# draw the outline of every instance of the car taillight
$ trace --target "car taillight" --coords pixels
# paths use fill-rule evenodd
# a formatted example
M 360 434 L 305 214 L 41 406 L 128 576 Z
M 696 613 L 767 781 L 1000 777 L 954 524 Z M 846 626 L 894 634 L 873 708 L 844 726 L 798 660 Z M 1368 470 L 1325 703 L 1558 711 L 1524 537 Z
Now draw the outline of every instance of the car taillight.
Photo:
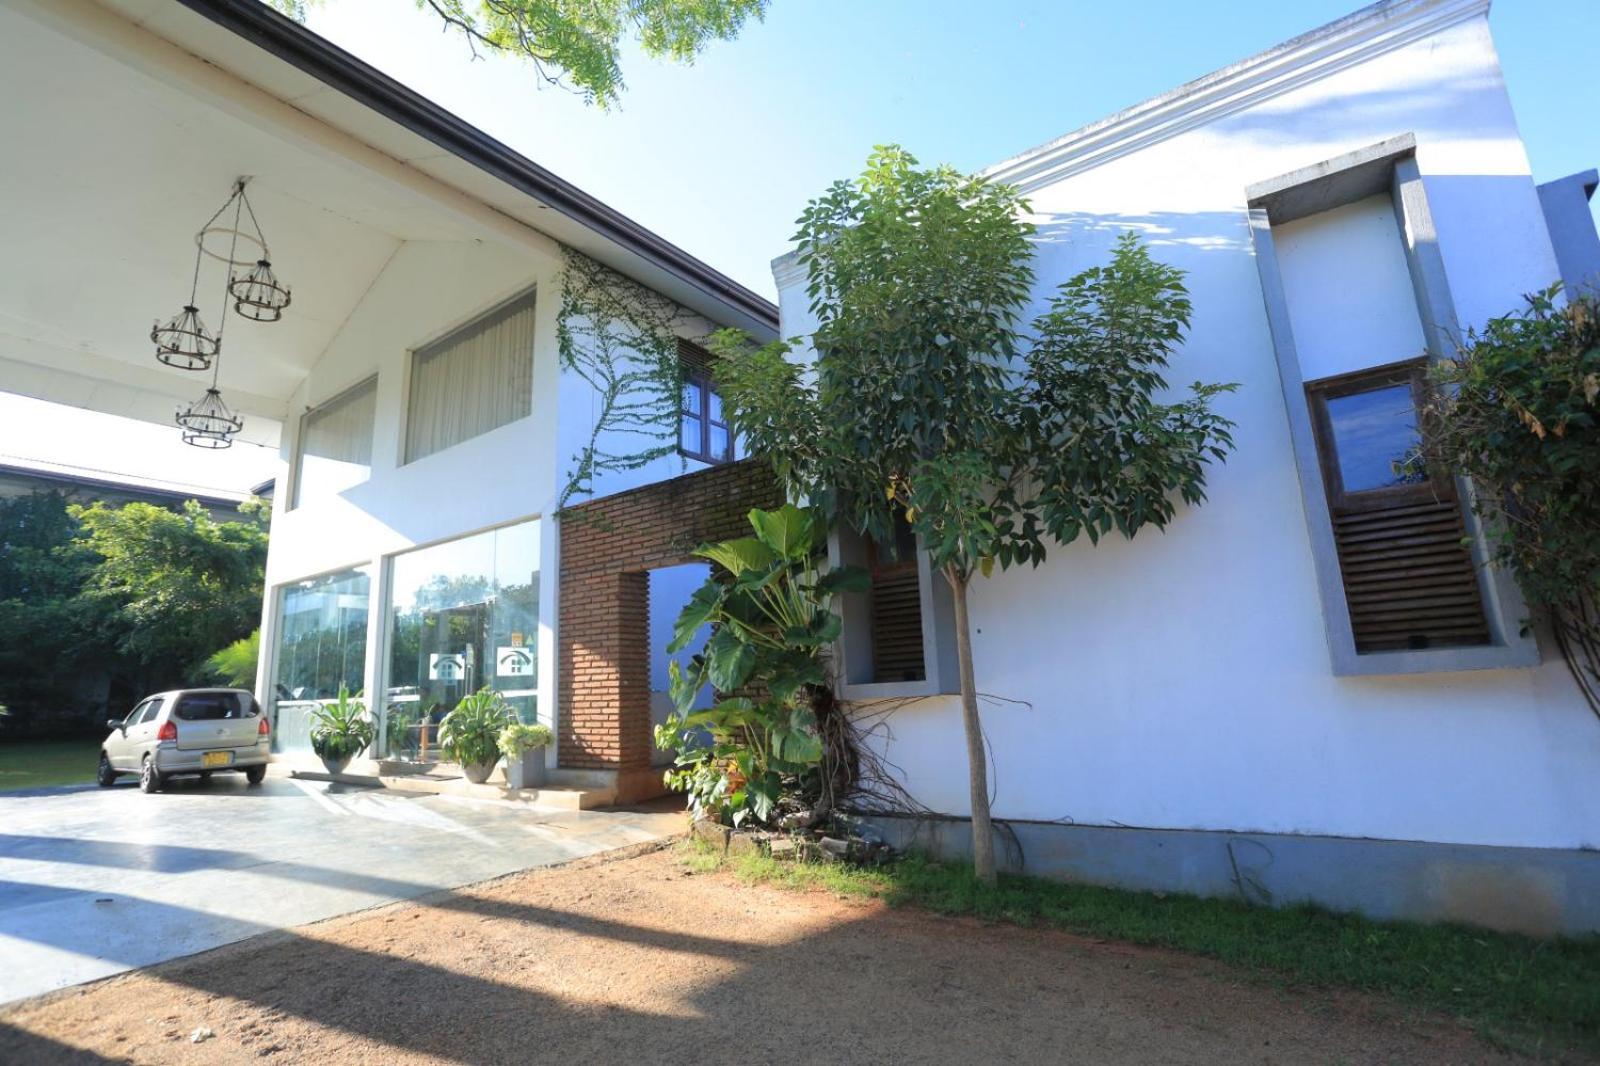
M 175 723 L 169 720 L 160 726 L 157 733 L 157 741 L 176 741 L 178 735 Z
M 270 728 L 267 720 L 264 715 L 260 717 L 258 727 L 258 735 L 265 737 L 269 735 Z

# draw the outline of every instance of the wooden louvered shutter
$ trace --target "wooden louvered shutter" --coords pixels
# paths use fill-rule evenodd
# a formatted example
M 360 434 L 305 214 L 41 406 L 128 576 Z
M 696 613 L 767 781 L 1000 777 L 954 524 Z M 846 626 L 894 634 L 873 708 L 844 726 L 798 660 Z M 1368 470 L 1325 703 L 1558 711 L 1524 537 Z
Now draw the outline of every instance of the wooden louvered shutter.
M 868 544 L 868 565 L 871 581 L 869 593 L 873 680 L 879 683 L 924 680 L 926 675 L 924 657 L 920 584 L 914 537 L 904 522 L 897 523 L 896 551 L 889 552 L 874 544 Z
M 1476 567 L 1465 542 L 1466 528 L 1453 479 L 1420 471 L 1415 459 L 1420 441 L 1418 422 L 1426 387 L 1425 363 L 1415 361 L 1307 384 L 1307 392 L 1356 650 L 1366 652 L 1487 644 L 1490 638 Z

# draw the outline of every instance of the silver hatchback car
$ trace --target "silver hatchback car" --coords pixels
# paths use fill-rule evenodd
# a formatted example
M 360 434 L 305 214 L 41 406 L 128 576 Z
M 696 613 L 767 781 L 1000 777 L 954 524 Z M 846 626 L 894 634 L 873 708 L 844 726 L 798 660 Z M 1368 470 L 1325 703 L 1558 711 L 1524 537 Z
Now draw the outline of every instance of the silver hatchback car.
M 168 778 L 178 775 L 210 776 L 214 772 L 243 772 L 252 785 L 263 780 L 270 757 L 270 727 L 252 693 L 241 689 L 180 689 L 151 696 L 136 706 L 125 719 L 106 723 L 111 731 L 102 746 L 97 779 L 99 786 L 110 787 L 121 774 L 137 774 L 143 792 L 159 792 Z

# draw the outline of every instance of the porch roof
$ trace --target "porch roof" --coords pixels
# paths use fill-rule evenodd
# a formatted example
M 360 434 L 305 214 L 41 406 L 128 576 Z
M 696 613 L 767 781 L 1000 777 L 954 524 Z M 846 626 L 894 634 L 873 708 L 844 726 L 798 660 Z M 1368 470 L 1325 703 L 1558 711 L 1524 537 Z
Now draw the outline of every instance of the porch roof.
M 146 338 L 153 318 L 173 315 L 188 295 L 193 265 L 192 235 L 241 175 L 255 175 L 249 190 L 283 278 L 295 288 L 292 310 L 270 328 L 230 329 L 221 380 L 225 396 L 246 415 L 246 438 L 273 444 L 294 392 L 402 241 L 489 241 L 550 247 L 549 238 L 577 249 L 710 318 L 769 338 L 777 332 L 777 308 L 765 299 L 257 0 L 0 0 L 0 81 L 13 105 L 0 111 L 0 142 L 7 145 L 7 166 L 0 169 L 0 225 L 9 253 L 0 259 L 0 389 L 160 423 L 204 388 L 200 375 L 160 367 Z M 200 293 L 202 313 L 214 320 L 221 293 Z

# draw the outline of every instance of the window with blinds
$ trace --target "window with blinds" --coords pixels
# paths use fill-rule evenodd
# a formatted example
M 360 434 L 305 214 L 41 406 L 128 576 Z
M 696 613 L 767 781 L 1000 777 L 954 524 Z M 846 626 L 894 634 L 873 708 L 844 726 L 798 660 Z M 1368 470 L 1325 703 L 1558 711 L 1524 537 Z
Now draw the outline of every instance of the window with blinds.
M 412 462 L 531 414 L 534 336 L 535 294 L 530 291 L 413 354 L 404 448 L 405 462 Z
M 867 561 L 870 578 L 869 615 L 873 680 L 878 683 L 924 680 L 926 675 L 923 634 L 920 581 L 915 536 L 901 515 L 896 521 L 895 540 L 893 546 L 867 542 Z
M 1426 386 L 1424 362 L 1416 361 L 1309 383 L 1306 387 L 1314 434 L 1331 513 L 1335 543 L 1357 653 L 1487 644 L 1491 641 L 1476 565 L 1466 544 L 1467 530 L 1453 479 L 1432 475 L 1421 465 L 1419 417 Z
M 377 379 L 373 377 L 349 389 L 309 411 L 302 417 L 293 480 L 292 509 L 307 500 L 330 496 L 367 480 L 371 470 Z

